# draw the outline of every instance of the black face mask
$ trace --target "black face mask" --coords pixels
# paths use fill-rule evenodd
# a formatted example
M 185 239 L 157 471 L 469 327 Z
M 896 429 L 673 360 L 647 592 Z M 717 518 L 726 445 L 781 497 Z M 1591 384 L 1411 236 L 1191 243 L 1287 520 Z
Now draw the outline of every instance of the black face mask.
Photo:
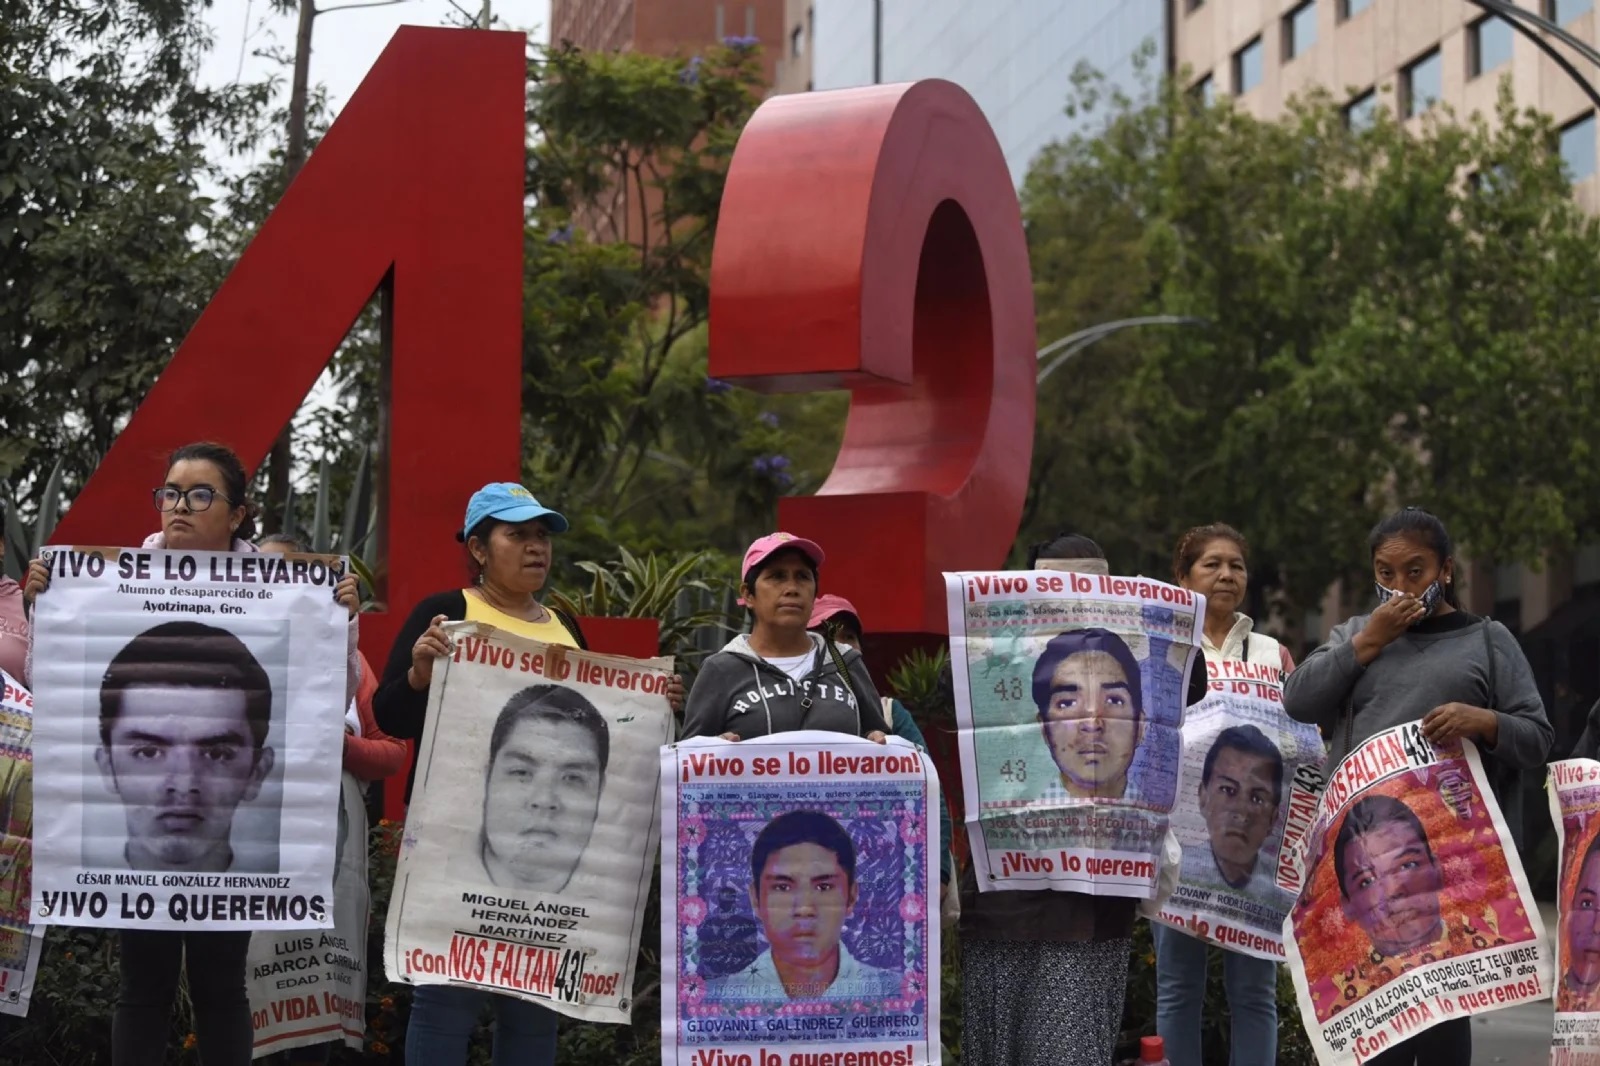
M 1443 590 L 1439 580 L 1435 579 L 1423 592 L 1419 599 L 1425 610 L 1423 615 L 1410 625 L 1414 626 L 1433 615 L 1443 595 Z M 1387 588 L 1379 583 L 1375 583 L 1380 606 L 1401 593 Z

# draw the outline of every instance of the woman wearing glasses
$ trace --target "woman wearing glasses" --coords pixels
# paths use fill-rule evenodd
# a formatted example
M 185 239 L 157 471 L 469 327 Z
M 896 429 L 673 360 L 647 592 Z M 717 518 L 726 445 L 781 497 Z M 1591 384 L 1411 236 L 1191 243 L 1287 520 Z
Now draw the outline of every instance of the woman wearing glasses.
M 250 932 L 120 931 L 120 985 L 112 1032 L 113 1066 L 155 1066 L 165 1062 L 173 1005 L 181 972 L 185 966 L 199 1052 L 205 1066 L 248 1066 L 253 1056 L 253 1029 L 246 987 L 246 964 Z M 257 552 L 250 539 L 254 535 L 253 508 L 246 498 L 247 475 L 234 452 L 219 444 L 199 443 L 180 448 L 170 457 L 164 484 L 152 493 L 161 518 L 161 531 L 145 539 L 144 548 L 224 552 Z M 336 588 L 335 596 L 350 612 L 346 703 L 354 691 L 358 598 L 356 577 L 346 576 Z M 48 566 L 37 560 L 30 564 L 23 595 L 29 606 L 48 589 Z

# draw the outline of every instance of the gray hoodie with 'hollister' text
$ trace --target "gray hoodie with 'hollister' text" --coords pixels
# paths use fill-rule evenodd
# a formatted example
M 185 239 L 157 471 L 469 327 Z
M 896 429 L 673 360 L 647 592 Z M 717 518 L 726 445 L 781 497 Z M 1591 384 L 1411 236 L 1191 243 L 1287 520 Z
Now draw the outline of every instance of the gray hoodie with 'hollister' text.
M 706 659 L 688 695 L 680 739 L 735 733 L 744 739 L 797 730 L 828 730 L 857 736 L 890 731 L 882 716 L 881 702 L 860 653 L 848 646 L 835 645 L 849 674 L 842 677 L 820 634 L 811 633 L 814 650 L 810 672 L 798 682 L 755 652 L 744 634 L 736 637 L 719 652 Z

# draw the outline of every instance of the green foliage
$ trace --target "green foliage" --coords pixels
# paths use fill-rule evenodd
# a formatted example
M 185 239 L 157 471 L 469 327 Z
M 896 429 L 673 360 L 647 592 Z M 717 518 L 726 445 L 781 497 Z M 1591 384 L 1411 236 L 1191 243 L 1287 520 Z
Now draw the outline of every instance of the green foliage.
M 584 560 L 575 565 L 593 579 L 588 589 L 552 592 L 549 602 L 572 615 L 594 617 L 654 618 L 660 622 L 659 653 L 673 656 L 693 654 L 697 635 L 704 629 L 724 633 L 735 631 L 721 605 L 730 589 L 727 580 L 714 584 L 704 575 L 712 568 L 722 569 L 720 557 L 711 552 L 694 552 L 666 560 L 654 554 L 637 556 L 621 546 L 620 559 L 607 565 Z M 709 601 L 710 606 L 691 606 L 690 600 Z
M 56 525 L 59 513 L 64 465 L 59 458 L 50 471 L 38 500 L 38 510 L 31 530 L 27 529 L 20 520 L 15 506 L 6 504 L 6 500 L 14 499 L 9 490 L 4 490 L 4 498 L 0 500 L 0 507 L 4 512 L 4 525 L 0 532 L 5 550 L 0 562 L 0 574 L 20 581 L 30 561 L 38 556 L 39 549 L 46 544 Z
M 1440 107 L 1409 129 L 1385 112 L 1369 128 L 1348 129 L 1335 99 L 1315 92 L 1272 121 L 1254 118 L 1225 98 L 1207 107 L 1166 85 L 1141 101 L 1112 97 L 1098 130 L 1046 148 L 1030 171 L 1023 193 L 1043 341 L 1095 323 L 1158 312 L 1202 317 L 1211 325 L 1120 333 L 1074 361 L 1043 388 L 1025 541 L 1067 526 L 1100 539 L 1118 569 L 1166 575 L 1171 546 L 1184 527 L 1221 519 L 1240 526 L 1253 543 L 1256 584 L 1276 584 L 1301 606 L 1313 603 L 1330 581 L 1362 566 L 1365 532 L 1378 517 L 1402 504 L 1419 503 L 1441 512 L 1464 546 L 1478 557 L 1530 562 L 1600 531 L 1595 454 L 1600 430 L 1590 416 L 1600 372 L 1589 355 L 1600 335 L 1600 226 L 1573 201 L 1547 118 L 1502 99 L 1493 124 L 1480 115 L 1459 121 Z
M 888 676 L 890 691 L 917 717 L 926 722 L 953 729 L 955 725 L 955 708 L 941 682 L 941 675 L 948 667 L 949 660 L 947 648 L 941 645 L 931 654 L 921 649 L 915 649 L 901 659 Z
M 617 543 L 638 551 L 735 550 L 769 525 L 779 495 L 812 488 L 831 464 L 840 429 L 840 397 L 762 398 L 706 378 L 710 259 L 726 171 L 737 138 L 763 93 L 758 51 L 750 46 L 718 47 L 687 59 L 632 53 L 586 53 L 564 46 L 547 50 L 530 68 L 529 120 L 534 134 L 527 183 L 532 200 L 525 254 L 524 387 L 526 478 L 540 495 L 559 504 L 576 522 L 563 553 L 573 557 L 608 557 Z
M 0 427 L 0 478 L 21 494 L 24 512 L 37 509 L 48 470 L 61 461 L 69 494 L 81 485 L 223 276 L 230 261 L 205 241 L 217 221 L 202 187 L 219 173 L 207 150 L 240 148 L 254 142 L 268 91 L 262 84 L 202 90 L 194 77 L 207 42 L 203 7 L 177 0 L 8 0 L 0 17 L 0 277 Z

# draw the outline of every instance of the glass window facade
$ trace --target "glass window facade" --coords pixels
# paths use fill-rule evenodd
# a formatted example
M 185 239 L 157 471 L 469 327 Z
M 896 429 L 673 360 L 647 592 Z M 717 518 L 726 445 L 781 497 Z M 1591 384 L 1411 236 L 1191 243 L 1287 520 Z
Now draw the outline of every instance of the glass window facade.
M 1512 56 L 1515 31 L 1508 23 L 1497 15 L 1480 20 L 1472 25 L 1469 32 L 1469 77 L 1475 78 L 1509 62 Z
M 1238 51 L 1233 57 L 1234 93 L 1242 95 L 1261 83 L 1264 71 L 1264 49 L 1261 39 L 1257 37 Z
M 1440 53 L 1435 49 L 1410 64 L 1401 72 L 1401 114 L 1405 119 L 1421 114 L 1439 100 L 1442 90 L 1443 65 Z
M 1596 148 L 1596 121 L 1594 113 L 1590 113 L 1561 129 L 1559 136 L 1559 152 L 1572 182 L 1582 181 L 1594 175 L 1597 169 Z
M 1015 181 L 1020 184 L 1032 159 L 1044 145 L 1100 123 L 1105 109 L 1069 117 L 1063 112 L 1076 66 L 1085 61 L 1106 76 L 1106 90 L 1115 87 L 1136 97 L 1165 70 L 1163 4 L 1147 0 L 920 0 L 882 4 L 881 79 L 885 84 L 944 77 L 970 92 L 993 126 Z M 874 62 L 873 4 L 860 0 L 815 0 L 815 32 L 812 43 L 814 86 L 820 90 L 872 84 Z M 1142 61 L 1138 55 L 1147 44 L 1151 50 Z
M 1283 54 L 1286 61 L 1299 56 L 1316 42 L 1317 8 L 1314 0 L 1308 0 L 1285 15 L 1283 19 Z

